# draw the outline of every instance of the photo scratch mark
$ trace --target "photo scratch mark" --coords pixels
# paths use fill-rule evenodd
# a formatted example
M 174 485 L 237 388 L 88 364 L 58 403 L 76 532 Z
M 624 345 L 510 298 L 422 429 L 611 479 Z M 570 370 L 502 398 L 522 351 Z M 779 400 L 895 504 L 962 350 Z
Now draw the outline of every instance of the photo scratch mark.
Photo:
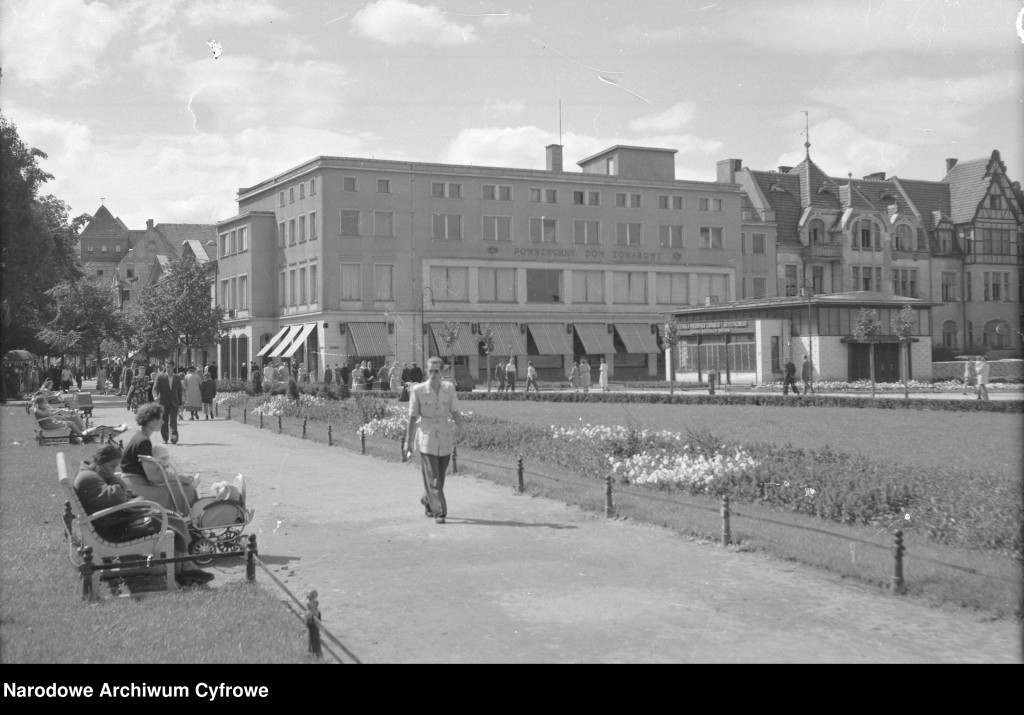
M 602 74 L 616 74 L 620 75 L 625 73 L 618 71 L 611 71 L 595 68 L 573 59 L 565 55 L 542 40 L 528 36 L 525 37 L 541 45 L 543 49 L 548 49 L 567 61 L 594 72 Z
M 191 107 L 193 99 L 198 92 L 204 87 L 202 86 L 195 90 L 191 93 L 187 104 L 187 108 L 193 119 L 193 126 L 194 132 L 198 133 L 197 124 L 197 118 Z
M 210 49 L 214 59 L 219 59 L 219 58 L 223 52 L 223 49 L 220 43 L 214 39 L 206 43 Z
M 597 77 L 599 80 L 612 85 L 636 97 L 650 105 L 652 102 L 644 97 L 623 86 L 613 79 L 599 74 Z
M 1016 29 L 1018 36 L 1022 43 L 1024 43 L 1024 7 L 1022 7 L 1017 16 L 1015 29 Z
M 332 20 L 331 20 L 324 24 L 324 26 L 326 26 L 343 19 L 347 17 L 348 15 L 347 13 L 343 15 Z

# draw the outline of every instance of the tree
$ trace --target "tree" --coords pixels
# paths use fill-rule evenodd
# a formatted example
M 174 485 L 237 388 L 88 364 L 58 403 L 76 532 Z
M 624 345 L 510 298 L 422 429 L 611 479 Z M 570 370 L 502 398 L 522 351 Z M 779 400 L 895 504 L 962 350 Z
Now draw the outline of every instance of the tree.
M 891 320 L 891 330 L 899 338 L 901 346 L 906 346 L 906 360 L 901 362 L 901 375 L 904 388 L 905 399 L 909 399 L 908 371 L 911 357 L 910 349 L 913 332 L 917 326 L 916 313 L 910 305 L 906 304 Z
M 455 321 L 442 321 L 440 325 L 439 334 L 442 341 L 445 345 L 449 354 L 452 355 L 452 349 L 458 340 L 461 330 L 461 325 Z
M 197 347 L 217 341 L 222 333 L 223 309 L 219 306 L 211 307 L 208 277 L 205 269 L 192 255 L 187 254 L 171 264 L 170 270 L 155 283 L 142 289 L 137 312 L 131 318 L 137 326 L 139 342 L 142 346 L 166 350 L 173 353 L 192 347 Z
M 482 346 L 486 355 L 487 379 L 487 392 L 490 393 L 491 385 L 491 357 L 495 348 L 495 337 L 491 328 L 481 323 L 478 341 Z
M 679 340 L 678 325 L 675 321 L 667 321 L 662 327 L 662 331 L 661 342 L 662 348 L 668 351 L 667 359 L 669 368 L 669 372 L 670 394 L 674 394 L 674 386 L 675 362 L 674 360 L 675 350 Z
M 69 353 L 79 355 L 95 355 L 98 363 L 102 358 L 100 345 L 109 338 L 116 338 L 121 334 L 123 321 L 119 312 L 115 310 L 115 288 L 98 280 L 85 278 L 77 281 L 63 281 L 46 292 L 52 303 L 49 309 L 49 319 L 37 335 L 43 341 L 60 353 Z
M 880 333 L 879 317 L 877 311 L 871 309 L 861 308 L 858 312 L 856 323 L 853 330 L 853 335 L 858 342 L 867 342 L 869 346 L 869 372 L 871 384 L 871 397 L 875 397 L 874 349 L 876 340 Z

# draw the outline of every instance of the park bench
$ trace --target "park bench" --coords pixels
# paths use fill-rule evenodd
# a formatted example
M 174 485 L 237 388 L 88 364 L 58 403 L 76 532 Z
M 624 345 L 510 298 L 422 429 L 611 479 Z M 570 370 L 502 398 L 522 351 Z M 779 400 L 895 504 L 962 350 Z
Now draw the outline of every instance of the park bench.
M 91 393 L 79 392 L 75 394 L 75 408 L 85 416 L 87 426 L 92 417 L 93 408 L 94 406 Z

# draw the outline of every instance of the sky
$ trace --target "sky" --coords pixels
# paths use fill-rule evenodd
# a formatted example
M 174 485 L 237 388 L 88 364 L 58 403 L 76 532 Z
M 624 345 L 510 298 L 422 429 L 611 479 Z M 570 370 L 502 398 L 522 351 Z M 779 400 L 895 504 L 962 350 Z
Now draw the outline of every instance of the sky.
M 811 157 L 827 174 L 861 176 L 878 171 L 906 178 L 941 180 L 947 156 L 975 160 L 999 150 L 1013 180 L 1024 181 L 1024 2 L 1018 0 L 785 0 L 774 2 L 692 0 L 119 0 L 0 0 L 0 109 L 26 143 L 49 154 L 40 165 L 55 177 L 42 189 L 71 204 L 71 214 L 92 213 L 103 203 L 132 229 L 155 223 L 212 223 L 235 215 L 237 191 L 321 155 L 544 169 L 546 144 L 563 143 L 566 169 L 577 170 L 576 162 L 615 144 L 676 148 L 676 178 L 714 181 L 717 161 L 731 157 L 761 171 L 801 161 L 808 124 Z

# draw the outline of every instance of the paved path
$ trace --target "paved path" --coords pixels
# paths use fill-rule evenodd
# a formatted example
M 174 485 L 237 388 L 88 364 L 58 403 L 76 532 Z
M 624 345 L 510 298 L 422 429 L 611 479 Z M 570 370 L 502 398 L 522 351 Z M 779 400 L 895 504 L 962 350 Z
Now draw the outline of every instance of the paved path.
M 451 510 L 446 526 L 425 518 L 418 502 L 423 483 L 415 465 L 391 463 L 222 420 L 180 423 L 181 442 L 172 448 L 173 458 L 204 473 L 204 485 L 239 472 L 246 474 L 261 558 L 297 596 L 316 587 L 327 628 L 364 662 L 1021 662 L 1020 627 L 1010 622 L 985 623 L 970 614 L 933 609 L 802 566 L 688 541 L 664 529 L 603 518 L 548 499 L 513 495 L 508 488 L 466 475 L 450 476 L 446 489 Z M 123 422 L 127 412 L 98 396 L 97 418 L 110 422 Z M 242 576 L 239 567 L 216 568 L 219 583 Z M 257 579 L 274 588 L 262 571 Z

